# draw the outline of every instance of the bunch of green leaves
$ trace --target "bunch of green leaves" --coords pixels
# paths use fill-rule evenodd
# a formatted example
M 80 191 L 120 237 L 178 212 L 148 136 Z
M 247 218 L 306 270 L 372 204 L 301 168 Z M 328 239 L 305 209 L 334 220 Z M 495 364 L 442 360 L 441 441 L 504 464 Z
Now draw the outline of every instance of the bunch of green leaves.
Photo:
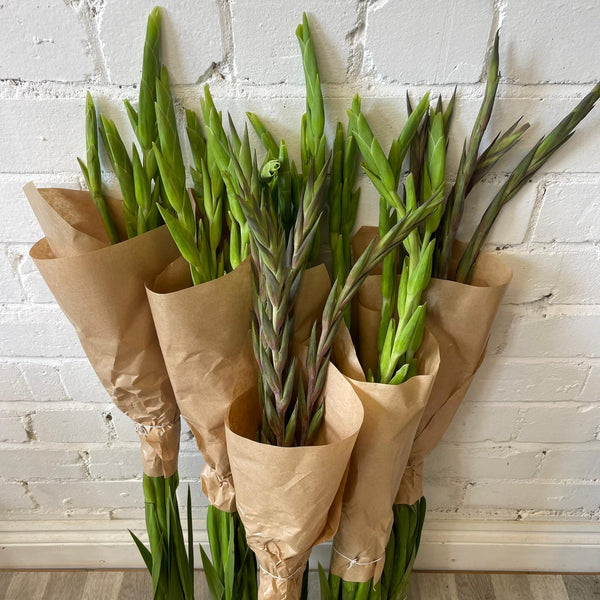
M 154 600 L 194 600 L 194 572 L 193 539 L 191 507 L 191 494 L 188 486 L 187 501 L 187 537 L 188 547 L 187 552 L 180 519 L 176 492 L 179 482 L 178 472 L 170 477 L 151 477 L 144 474 L 143 481 L 146 525 L 150 546 L 149 550 L 130 530 L 131 535 L 139 550 L 152 579 Z
M 319 572 L 320 594 L 321 600 L 384 600 L 381 591 L 381 583 L 373 584 L 372 580 L 365 582 L 356 582 L 344 581 L 339 577 L 331 574 L 327 575 L 319 563 L 318 574 Z
M 345 136 L 342 123 L 338 122 L 333 146 L 328 197 L 329 213 L 329 241 L 332 254 L 332 271 L 334 280 L 344 280 L 347 276 L 352 265 L 351 244 L 351 237 L 357 214 L 360 196 L 360 188 L 355 188 L 358 171 L 358 151 L 356 143 L 351 135 Z M 351 313 L 349 305 L 345 310 L 344 319 L 347 326 L 351 326 Z
M 186 171 L 180 147 L 175 110 L 165 68 L 157 82 L 157 95 L 156 110 L 158 126 L 158 144 L 154 145 L 153 151 L 159 167 L 166 203 L 159 206 L 159 211 L 182 255 L 189 264 L 194 285 L 211 281 L 236 268 L 248 255 L 248 227 L 235 196 L 228 193 L 214 158 L 213 142 L 206 139 L 198 114 L 186 109 L 187 132 L 194 164 L 190 169 L 194 187 L 188 190 L 186 182 Z M 221 114 L 217 111 L 207 85 L 201 102 L 203 117 L 206 123 L 211 122 L 213 131 L 222 142 L 229 143 L 229 139 L 223 128 Z M 230 134 L 237 156 L 242 164 L 246 165 L 250 159 L 250 148 L 246 129 L 241 140 L 230 119 Z
M 345 310 L 357 293 L 360 287 L 372 270 L 391 252 L 395 250 L 435 213 L 441 203 L 441 196 L 435 195 L 419 206 L 410 207 L 403 217 L 382 237 L 372 241 L 357 259 L 345 280 L 338 280 L 334 282 L 323 311 L 320 327 L 315 323 L 311 332 L 306 363 L 307 380 L 306 401 L 308 408 L 308 429 L 301 439 L 303 443 L 308 444 L 313 442 L 322 422 L 325 409 L 325 382 L 334 340 L 342 321 Z
M 365 582 L 358 582 L 344 581 L 339 577 L 331 574 L 327 575 L 319 564 L 319 575 L 321 595 L 321 600 L 406 600 L 410 584 L 410 578 L 415 560 L 419 549 L 421 536 L 426 510 L 426 501 L 424 497 L 412 505 L 397 505 L 393 507 L 394 516 L 393 527 L 386 550 L 384 567 L 381 579 L 376 585 L 372 580 Z
M 461 283 L 470 283 L 478 256 L 487 236 L 504 205 L 511 200 L 532 176 L 574 133 L 574 129 L 591 110 L 600 96 L 600 83 L 596 85 L 554 129 L 535 144 L 511 173 L 505 183 L 491 201 L 460 259 L 456 273 L 450 272 L 450 262 L 453 247 L 469 193 L 488 171 L 516 145 L 529 126 L 519 119 L 504 132 L 497 135 L 486 149 L 480 152 L 481 143 L 491 117 L 499 80 L 499 38 L 497 33 L 490 57 L 484 98 L 469 138 L 465 141 L 455 183 L 449 195 L 442 219 L 438 245 L 434 258 L 434 275 L 440 278 L 452 278 Z
M 357 260 L 346 278 L 335 282 L 328 297 L 320 323 L 315 323 L 311 332 L 305 367 L 307 375 L 305 384 L 291 349 L 294 309 L 302 275 L 308 264 L 311 247 L 325 210 L 324 196 L 321 192 L 327 166 L 314 178 L 311 171 L 302 195 L 293 227 L 288 235 L 276 213 L 269 176 L 277 169 L 259 170 L 255 159 L 250 179 L 244 172 L 231 145 L 222 141 L 218 161 L 222 176 L 230 188 L 235 190 L 249 226 L 254 286 L 253 347 L 259 368 L 259 388 L 263 417 L 260 435 L 263 442 L 284 446 L 305 445 L 313 442 L 322 422 L 325 409 L 324 388 L 334 339 L 346 308 L 368 274 L 386 254 L 394 249 L 425 219 L 437 209 L 440 199 L 433 199 L 410 211 L 381 240 L 374 240 Z M 209 126 L 207 130 L 209 138 L 217 138 Z
M 104 147 L 119 184 L 123 200 L 123 211 L 128 238 L 144 233 L 162 224 L 158 208 L 161 198 L 161 188 L 156 159 L 154 155 L 153 148 L 157 140 L 157 121 L 155 108 L 156 94 L 156 80 L 160 75 L 160 9 L 156 6 L 149 15 L 146 33 L 140 89 L 137 112 L 126 99 L 125 105 L 129 119 L 139 145 L 133 144 L 131 158 L 114 121 L 103 115 L 100 116 L 100 132 Z
M 257 600 L 257 565 L 255 555 L 249 548 L 247 544 L 243 525 L 237 513 L 226 513 L 213 506 L 209 506 L 207 518 L 208 535 L 212 561 L 200 545 L 200 549 L 203 566 L 212 600 Z
M 120 241 L 118 232 L 110 214 L 102 190 L 101 167 L 99 156 L 99 150 L 98 129 L 96 108 L 91 94 L 88 91 L 86 99 L 86 154 L 87 164 L 83 162 L 80 158 L 77 159 L 89 190 L 94 204 L 100 215 L 111 245 Z
M 600 96 L 600 83 L 598 83 L 577 105 L 569 114 L 564 117 L 550 133 L 540 139 L 529 151 L 512 172 L 507 180 L 489 204 L 473 234 L 460 260 L 454 277 L 457 282 L 470 284 L 472 278 L 477 259 L 484 243 L 503 206 L 511 200 L 517 193 L 559 148 L 570 139 L 574 133 L 574 129 L 585 116 L 589 113 Z M 512 131 L 515 125 L 507 132 L 511 137 L 515 135 Z
M 429 108 L 429 96 L 427 93 L 414 110 L 410 107 L 408 120 L 398 137 L 394 139 L 387 157 L 361 110 L 360 98 L 356 96 L 349 111 L 350 129 L 364 159 L 363 168 L 380 194 L 379 235 L 384 237 L 395 224 L 409 212 L 433 199 L 442 200 L 445 183 L 446 137 L 445 118 L 449 122 L 453 101 L 445 113 L 440 99 L 435 110 Z M 376 375 L 371 372 L 370 379 L 383 383 L 398 384 L 417 374 L 417 361 L 415 355 L 423 340 L 426 306 L 420 300 L 430 280 L 435 242 L 434 235 L 440 221 L 442 209 L 440 204 L 422 226 L 413 230 L 404 242 L 402 257 L 398 251 L 385 257 L 382 268 L 382 306 L 378 339 L 379 361 Z M 403 162 L 411 149 L 411 169 L 403 184 L 403 194 L 399 190 Z
M 386 556 L 383 573 L 380 583 L 382 600 L 405 600 L 410 584 L 410 578 L 415 560 L 419 549 L 422 530 L 426 512 L 426 501 L 424 496 L 413 505 L 398 504 L 394 506 L 394 522 L 391 536 L 386 549 Z
M 326 138 L 324 133 L 325 117 L 323 98 L 315 49 L 306 14 L 303 14 L 302 23 L 297 27 L 296 34 L 301 50 L 306 90 L 306 108 L 301 121 L 300 134 L 301 166 L 300 171 L 294 161 L 290 159 L 286 144 L 283 139 L 278 143 L 257 115 L 253 113 L 247 113 L 248 118 L 266 151 L 263 165 L 275 160 L 280 164 L 270 183 L 272 199 L 278 218 L 288 234 L 291 229 L 299 207 L 303 189 L 308 183 L 311 172 L 318 175 L 324 169 L 327 159 Z M 313 264 L 318 258 L 320 243 L 318 229 L 314 237 L 310 260 Z

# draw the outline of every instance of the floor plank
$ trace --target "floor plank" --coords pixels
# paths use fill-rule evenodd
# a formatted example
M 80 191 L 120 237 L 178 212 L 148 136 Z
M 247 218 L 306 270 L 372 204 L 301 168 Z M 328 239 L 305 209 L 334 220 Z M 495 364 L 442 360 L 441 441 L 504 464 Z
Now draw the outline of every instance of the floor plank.
M 533 596 L 535 600 L 570 600 L 562 576 L 558 575 L 550 575 L 536 574 L 534 575 L 528 575 L 528 581 Z
M 88 574 L 86 571 L 71 571 L 67 572 L 54 572 L 50 573 L 47 585 L 42 596 L 43 600 L 80 600 L 83 594 Z
M 460 573 L 455 575 L 456 588 L 458 593 L 459 600 L 496 600 L 490 575 L 485 573 Z
M 150 574 L 146 571 L 130 571 L 124 573 L 123 579 L 121 585 L 118 596 L 119 600 L 139 600 L 147 598 L 152 598 L 153 592 L 152 579 Z
M 423 598 L 420 593 L 419 584 L 419 580 L 417 574 L 413 574 L 411 578 L 409 590 L 408 591 L 407 600 L 422 600 Z
M 420 598 L 422 600 L 436 599 L 437 600 L 459 600 L 454 574 L 450 573 L 419 573 L 413 575 L 413 579 L 416 575 L 418 582 Z
M 534 600 L 526 574 L 505 575 L 499 574 L 492 574 L 491 578 L 496 600 Z
M 124 576 L 123 572 L 104 571 L 106 572 L 96 571 L 94 572 L 89 572 L 87 576 L 81 600 L 97 600 L 101 598 L 104 600 L 119 600 L 119 591 L 121 587 Z
M 32 571 L 27 572 L 15 572 L 12 577 L 9 585 L 6 591 L 5 600 L 39 600 L 42 598 L 50 576 L 50 572 Z
M 308 592 L 308 596 L 309 600 L 313 598 L 318 599 L 320 598 L 320 586 L 319 581 L 318 572 L 314 571 L 309 572 Z
M 563 575 L 563 580 L 568 593 L 569 600 L 596 600 L 600 599 L 600 575 Z
M 0 598 L 5 598 L 6 592 L 9 586 L 13 576 L 13 572 L 9 571 L 0 571 Z
M 414 573 L 407 600 L 600 600 L 600 576 L 590 575 L 573 575 L 456 573 Z M 146 571 L 137 570 L 124 572 L 98 571 L 0 571 L 0 600 L 148 600 L 152 595 L 151 578 Z M 195 600 L 211 600 L 205 578 L 201 571 L 195 571 Z M 320 596 L 317 572 L 311 572 L 309 580 L 309 600 L 319 600 Z
M 195 571 L 194 576 L 194 592 L 195 600 L 211 600 L 211 598 L 206 580 L 202 571 Z

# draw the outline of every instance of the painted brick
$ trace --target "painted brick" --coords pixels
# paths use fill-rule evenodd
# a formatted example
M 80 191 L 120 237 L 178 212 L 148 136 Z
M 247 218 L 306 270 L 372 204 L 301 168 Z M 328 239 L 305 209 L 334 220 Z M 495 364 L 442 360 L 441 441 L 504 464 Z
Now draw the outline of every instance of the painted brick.
M 553 449 L 548 450 L 538 474 L 539 478 L 548 480 L 557 479 L 582 479 L 586 480 L 598 479 L 600 472 L 600 450 L 597 445 L 590 447 L 586 445 L 580 447 L 578 445 L 575 447 L 569 447 Z
M 105 403 L 110 402 L 110 398 L 106 391 L 100 382 L 96 374 L 87 360 L 80 361 L 66 361 L 60 365 L 60 375 L 69 398 L 78 402 L 96 402 Z
M 98 411 L 70 409 L 66 410 L 57 410 L 38 412 L 32 416 L 33 428 L 39 440 L 43 442 L 104 442 L 107 438 L 107 433 L 102 416 Z
M 41 363 L 22 363 L 21 368 L 24 374 L 25 379 L 36 401 L 40 401 L 44 402 L 51 401 L 62 401 L 67 399 L 65 391 L 59 376 L 58 367 Z
M 581 400 L 587 402 L 600 402 L 600 365 L 594 365 L 591 370 L 588 378 L 586 382 L 581 396 Z
M 438 510 L 451 511 L 456 509 L 460 504 L 464 491 L 464 485 L 453 481 L 435 480 L 426 477 L 424 484 L 424 494 L 427 499 L 427 506 L 428 510 Z
M 500 256 L 513 270 L 513 279 L 505 297 L 505 301 L 514 303 L 531 302 L 547 296 L 549 304 L 600 304 L 600 250 L 595 247 L 568 246 L 556 248 L 538 247 L 536 244 L 535 249 L 500 252 Z
M 484 401 L 497 402 L 507 401 L 514 402 L 534 402 L 539 401 L 552 402 L 577 399 L 583 389 L 589 367 L 586 363 L 569 363 L 546 361 L 523 361 L 501 357 L 488 356 L 481 366 L 464 400 L 480 402 Z
M 519 412 L 518 406 L 486 403 L 475 403 L 471 402 L 461 405 L 453 421 L 444 436 L 444 440 L 448 442 L 473 442 L 490 440 L 495 441 L 507 441 L 511 439 L 511 435 L 516 425 Z
M 124 479 L 133 479 L 141 476 L 142 470 L 142 465 L 140 448 L 139 443 L 125 446 L 97 447 L 89 449 L 89 469 L 91 476 L 95 479 L 115 480 Z
M 447 83 L 452 82 L 477 82 L 482 72 L 493 12 L 493 3 L 473 1 L 441 4 L 435 0 L 389 0 L 373 4 L 368 14 L 366 37 L 366 50 L 377 73 L 387 79 L 403 82 Z M 427 35 L 414 35 L 419 31 L 424 32 L 425 22 Z
M 531 314 L 515 319 L 508 335 L 506 345 L 502 353 L 507 356 L 532 357 L 569 357 L 586 356 L 593 357 L 600 356 L 600 349 L 597 342 L 600 332 L 600 315 L 596 314 L 549 314 L 545 317 Z
M 537 301 L 551 295 L 557 288 L 556 283 L 562 259 L 562 254 L 543 249 L 525 248 L 510 249 L 497 252 L 497 256 L 513 270 L 513 276 L 504 298 L 504 302 L 517 304 Z
M 218 4 L 217 0 L 206 0 L 202 2 L 191 0 L 165 0 L 160 3 L 162 10 L 161 33 L 162 37 L 163 61 L 168 67 L 173 83 L 196 83 L 213 64 L 222 61 L 223 54 Z M 153 0 L 139 0 L 134 6 L 115 0 L 107 0 L 100 15 L 99 24 L 99 35 L 110 81 L 117 84 L 134 84 L 140 82 L 142 60 L 147 16 L 156 4 Z
M 32 449 L 26 452 L 16 448 L 0 448 L 0 478 L 12 480 L 28 481 L 34 479 L 78 479 L 83 477 L 84 473 L 81 461 L 76 451 L 67 449 L 55 450 L 46 448 Z
M 558 183 L 549 183 L 546 187 L 539 216 L 533 232 L 533 242 L 581 242 L 590 241 L 594 242 L 600 240 L 600 195 L 598 191 L 599 182 L 574 182 L 562 181 Z
M 600 509 L 600 483 L 590 483 L 566 484 L 547 482 L 512 482 L 509 489 L 506 482 L 496 482 L 492 481 L 478 483 L 468 488 L 462 506 L 477 508 L 500 506 L 523 510 L 572 510 L 581 509 L 589 511 Z
M 34 357 L 67 356 L 74 357 L 83 356 L 83 352 L 73 328 L 64 315 L 57 306 L 27 306 L 14 310 L 5 307 L 0 309 L 0 356 L 27 356 Z
M 27 442 L 28 438 L 22 418 L 19 416 L 14 414 L 0 413 L 0 442 L 9 442 L 18 443 Z
M 318 0 L 290 1 L 283 3 L 272 0 L 262 0 L 259 10 L 255 4 L 239 0 L 232 0 L 231 5 L 233 34 L 235 47 L 234 62 L 237 77 L 261 84 L 285 83 L 304 84 L 301 54 L 298 42 L 294 33 L 297 26 L 302 20 L 303 11 L 307 12 L 319 64 L 319 72 L 324 83 L 339 83 L 345 81 L 350 51 L 348 36 L 356 24 L 356 0 L 345 1 L 337 0 L 322 3 Z
M 128 147 L 134 138 L 122 105 L 122 97 L 137 98 L 139 80 L 145 19 L 153 3 L 91 2 L 48 0 L 35 11 L 30 0 L 0 7 L 0 19 L 10 23 L 0 44 L 8 47 L 0 68 L 0 118 L 5 125 L 0 145 L 0 341 L 0 451 L 0 478 L 27 477 L 33 492 L 13 482 L 2 485 L 0 511 L 9 518 L 44 519 L 48 518 L 143 518 L 138 437 L 130 420 L 114 408 L 85 358 L 74 335 L 27 256 L 29 244 L 42 235 L 21 189 L 30 178 L 41 186 L 79 187 L 81 178 L 75 156 L 84 156 L 84 98 L 88 77 L 99 109 L 115 120 Z M 209 77 L 212 63 L 222 61 L 210 83 L 217 106 L 243 129 L 246 109 L 258 113 L 277 138 L 284 138 L 293 157 L 299 160 L 299 125 L 305 102 L 300 54 L 294 31 L 304 9 L 308 12 L 325 84 L 326 106 L 326 133 L 331 141 L 336 120 L 347 123 L 346 110 L 356 89 L 362 94 L 364 111 L 386 150 L 406 120 L 405 91 L 415 100 L 432 84 L 466 80 L 459 93 L 449 144 L 448 174 L 453 178 L 465 137 L 469 134 L 481 101 L 484 54 L 493 26 L 502 25 L 501 74 L 517 84 L 501 85 L 485 145 L 522 114 L 533 124 L 522 143 L 485 178 L 468 200 L 461 236 L 467 236 L 503 179 L 529 147 L 573 108 L 598 78 L 598 62 L 588 30 L 599 9 L 588 0 L 574 7 L 552 0 L 551 9 L 517 23 L 516 14 L 533 10 L 522 0 L 495 3 L 497 15 L 492 19 L 492 2 L 449 3 L 390 0 L 287 3 L 208 0 L 202 3 L 166 1 L 164 14 L 165 61 L 177 86 L 174 90 L 182 140 L 184 136 L 182 104 L 199 109 L 200 85 L 190 85 Z M 495 246 L 516 246 L 498 252 L 516 273 L 492 332 L 488 356 L 444 441 L 428 460 L 426 489 L 431 510 L 457 518 L 514 519 L 518 509 L 524 518 L 570 519 L 598 508 L 598 469 L 600 368 L 598 364 L 600 203 L 598 197 L 600 108 L 579 125 L 575 138 L 554 156 L 503 212 L 488 241 Z M 184 500 L 188 481 L 192 483 L 195 513 L 202 514 L 206 500 L 197 481 L 203 461 L 186 426 L 182 428 L 180 500 Z M 377 223 L 378 195 L 364 176 L 358 223 Z M 42 441 L 28 443 L 25 411 L 32 411 L 34 429 Z M 104 172 L 106 189 L 119 196 L 114 174 Z M 560 41 L 583 37 L 582 43 L 563 53 Z M 543 80 L 580 82 L 572 85 L 519 85 Z M 448 98 L 454 86 L 437 84 L 434 91 Z M 419 37 L 424 13 L 430 35 Z M 60 32 L 46 36 L 62 15 Z M 27 11 L 29 21 L 6 18 Z M 94 411 L 83 411 L 79 403 L 94 402 Z M 85 480 L 84 459 L 95 481 Z M 48 419 L 62 420 L 66 424 L 50 427 Z M 58 438 L 46 445 L 42 439 L 48 434 Z M 112 410 L 111 424 L 101 417 Z M 49 417 L 44 408 L 60 409 Z M 92 55 L 106 63 L 93 65 Z M 30 403 L 12 410 L 17 401 Z
M 18 257 L 15 257 L 13 253 L 7 248 L 0 247 L 0 302 L 5 303 L 21 303 L 24 298 L 24 293 L 17 274 Z
M 143 507 L 144 501 L 141 480 L 137 481 L 98 481 L 56 482 L 32 482 L 29 486 L 30 491 L 38 503 L 46 508 L 60 508 L 67 509 L 109 507 L 110 509 L 115 508 Z
M 135 430 L 135 426 L 132 420 L 118 409 L 114 406 L 109 410 L 112 417 L 112 425 L 114 426 L 118 439 L 123 442 L 139 442 L 139 437 Z
M 55 300 L 52 294 L 34 263 L 27 253 L 24 253 L 19 266 L 19 273 L 28 302 L 35 303 L 54 303 Z
M 0 53 L 3 58 L 0 68 L 0 78 L 4 79 L 76 81 L 86 80 L 93 70 L 93 63 L 88 53 L 88 39 L 74 12 L 62 0 L 47 0 L 43 2 L 35 2 L 31 0 L 21 0 L 17 2 L 9 2 L 0 6 L 0 28 L 4 32 L 0 40 Z
M 571 248 L 570 251 L 565 251 L 561 253 L 560 267 L 552 297 L 549 302 L 557 304 L 600 304 L 600 248 Z
M 544 82 L 575 82 L 596 81 L 600 76 L 600 50 L 594 42 L 596 32 L 595 25 L 600 18 L 600 6 L 595 2 L 589 0 L 573 3 L 566 3 L 560 0 L 549 0 L 545 2 L 543 16 L 538 7 L 527 0 L 509 0 L 503 10 L 501 38 L 501 52 L 505 57 L 503 75 L 521 83 Z
M 1 235 L 0 239 L 5 242 L 34 242 L 42 237 L 42 232 L 28 203 L 23 192 L 23 186 L 32 179 L 38 187 L 63 187 L 76 189 L 80 187 L 75 176 L 56 176 L 49 174 L 43 175 L 36 174 L 32 175 L 0 175 L 0 207 L 2 211 L 3 219 L 0 225 Z M 16 151 L 13 147 L 12 152 Z
M 19 367 L 18 363 L 10 362 L 0 362 L 0 393 L 0 402 L 15 401 L 15 402 L 22 401 L 32 400 L 33 397 L 24 377 L 23 373 Z
M 486 243 L 499 245 L 508 244 L 519 244 L 524 241 L 536 197 L 536 187 L 528 184 L 522 192 L 503 208 L 501 213 L 486 239 Z M 457 236 L 460 239 L 468 241 L 479 223 L 485 211 L 495 195 L 507 178 L 503 177 L 492 181 L 485 181 L 474 187 L 468 198 L 468 211 L 465 211 Z
M 4 124 L 4 130 L 0 142 L 0 163 L 4 171 L 14 173 L 79 172 L 76 156 L 85 156 L 85 98 L 76 99 L 55 98 L 51 99 L 31 99 L 27 98 L 9 99 L 0 99 L 0 119 Z M 29 177 L 23 177 L 23 185 Z
M 488 343 L 487 352 L 490 355 L 497 354 L 505 348 L 507 342 L 507 338 L 510 332 L 516 317 L 516 312 L 513 307 L 501 306 L 496 316 L 492 326 Z
M 427 459 L 425 469 L 429 476 L 442 478 L 449 477 L 476 481 L 482 479 L 527 479 L 532 478 L 541 459 L 541 452 L 533 450 L 520 450 L 514 447 L 507 446 L 497 447 L 463 447 L 446 444 L 440 444 Z
M 534 406 L 525 410 L 515 439 L 520 441 L 535 442 L 578 442 L 594 440 L 600 423 L 600 406 L 586 404 L 580 405 L 573 403 L 573 405 L 563 406 Z
M 25 485 L 18 483 L 2 483 L 2 492 L 0 495 L 0 513 L 4 513 L 16 510 L 30 510 L 35 508 L 31 500 L 27 495 Z
M 194 480 L 199 478 L 204 465 L 204 461 L 199 450 L 195 450 L 190 452 L 181 453 L 179 457 L 179 472 L 181 478 Z

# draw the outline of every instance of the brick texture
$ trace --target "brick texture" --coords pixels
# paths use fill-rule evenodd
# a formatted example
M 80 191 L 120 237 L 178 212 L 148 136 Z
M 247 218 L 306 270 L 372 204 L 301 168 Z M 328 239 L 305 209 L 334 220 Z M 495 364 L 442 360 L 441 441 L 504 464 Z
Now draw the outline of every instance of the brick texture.
M 87 518 L 139 518 L 143 511 L 138 437 L 130 420 L 114 407 L 85 358 L 73 329 L 56 305 L 27 254 L 41 232 L 21 190 L 24 184 L 81 188 L 82 180 L 75 158 L 85 154 L 84 115 L 85 91 L 91 89 L 100 110 L 116 122 L 128 147 L 134 138 L 122 106 L 123 98 L 137 99 L 145 21 L 154 1 L 86 0 L 22 0 L 0 4 L 0 123 L 0 374 L 0 519 Z M 326 131 L 331 142 L 337 120 L 344 122 L 353 94 L 359 91 L 370 124 L 386 150 L 406 120 L 405 92 L 415 101 L 428 89 L 448 100 L 457 82 L 459 93 L 449 144 L 448 173 L 453 173 L 481 102 L 486 48 L 500 26 L 502 82 L 484 146 L 522 115 L 532 125 L 518 147 L 478 184 L 469 199 L 459 236 L 466 238 L 518 159 L 583 97 L 600 75 L 600 57 L 596 31 L 600 4 L 591 0 L 549 0 L 543 9 L 528 0 L 470 0 L 444 3 L 437 0 L 317 1 L 163 0 L 164 59 L 174 80 L 180 118 L 183 105 L 198 111 L 202 85 L 208 80 L 218 108 L 242 126 L 246 110 L 256 112 L 298 160 L 300 120 L 306 106 L 300 53 L 294 31 L 304 11 L 308 12 L 320 63 L 326 104 Z M 544 516 L 557 520 L 599 517 L 600 415 L 600 106 L 580 125 L 573 141 L 560 149 L 504 211 L 490 235 L 488 248 L 511 266 L 515 275 L 492 332 L 488 355 L 450 429 L 425 466 L 429 511 L 494 519 Z M 184 425 L 180 466 L 182 495 L 190 481 L 196 508 L 206 504 L 198 483 L 203 461 Z M 368 181 L 363 181 L 358 224 L 377 224 L 378 196 Z M 114 176 L 104 173 L 106 188 L 118 194 Z

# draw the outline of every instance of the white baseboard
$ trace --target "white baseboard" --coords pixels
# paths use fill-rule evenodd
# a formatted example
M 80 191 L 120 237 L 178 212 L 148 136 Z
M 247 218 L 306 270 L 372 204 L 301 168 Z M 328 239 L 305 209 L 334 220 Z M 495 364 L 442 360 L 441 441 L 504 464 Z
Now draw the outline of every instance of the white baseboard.
M 597 572 L 600 567 L 600 522 L 520 522 L 461 520 L 431 520 L 426 523 L 416 568 L 426 570 L 546 571 L 557 572 Z M 142 568 L 143 564 L 127 530 L 131 529 L 144 540 L 144 522 L 138 521 L 61 520 L 57 521 L 16 521 L 0 523 L 0 568 Z M 313 551 L 311 562 L 315 568 L 318 561 L 327 566 L 331 546 L 324 544 Z M 195 541 L 206 544 L 206 534 L 203 522 L 194 522 Z M 196 564 L 201 565 L 199 555 Z

